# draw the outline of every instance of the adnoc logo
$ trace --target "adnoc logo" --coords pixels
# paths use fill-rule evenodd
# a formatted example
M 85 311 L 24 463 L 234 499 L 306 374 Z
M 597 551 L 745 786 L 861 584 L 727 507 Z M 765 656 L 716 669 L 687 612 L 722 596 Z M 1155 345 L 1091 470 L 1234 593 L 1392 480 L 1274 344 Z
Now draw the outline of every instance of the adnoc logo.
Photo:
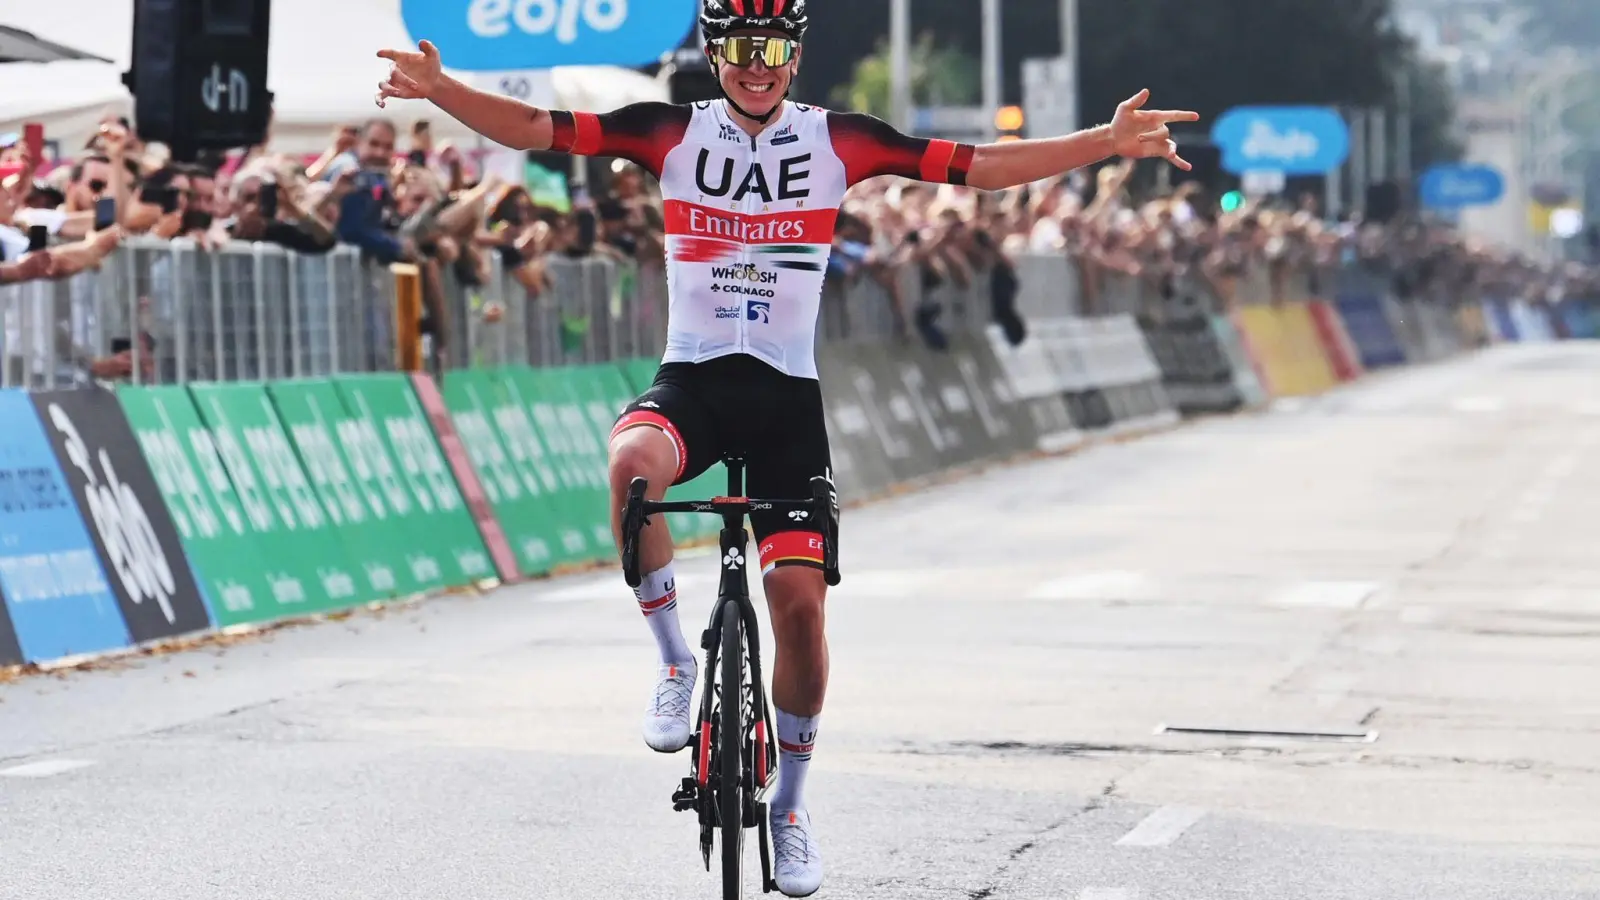
M 693 26 L 698 7 L 696 0 L 402 0 L 400 14 L 413 41 L 430 40 L 439 48 L 444 66 L 466 71 L 548 68 L 558 66 L 599 65 L 633 67 L 658 62 L 661 56 L 676 49 Z
M 747 317 L 749 321 L 758 322 L 765 324 L 770 324 L 770 314 L 771 302 L 762 300 L 749 300 Z
M 1263 107 L 1236 107 L 1220 116 L 1212 131 L 1211 138 L 1223 151 L 1222 167 L 1235 175 L 1251 171 L 1278 171 L 1288 175 L 1322 174 L 1343 164 L 1349 153 L 1349 131 L 1337 110 L 1324 107 Z

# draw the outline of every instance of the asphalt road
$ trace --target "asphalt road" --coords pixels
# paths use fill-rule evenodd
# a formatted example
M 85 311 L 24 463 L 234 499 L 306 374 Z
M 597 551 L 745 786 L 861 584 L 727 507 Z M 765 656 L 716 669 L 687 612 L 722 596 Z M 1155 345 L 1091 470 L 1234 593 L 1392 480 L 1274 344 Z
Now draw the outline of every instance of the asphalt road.
M 1375 378 L 1325 397 L 980 475 L 847 513 L 844 581 L 829 605 L 834 677 L 808 793 L 830 873 L 820 897 L 1115 900 L 1257 898 L 1599 898 L 1600 886 L 1600 346 L 1515 347 Z M 701 867 L 689 815 L 671 812 L 669 794 L 689 763 L 646 751 L 637 730 L 654 663 L 647 631 L 619 577 L 581 576 L 291 629 L 233 644 L 0 686 L 0 899 L 297 898 L 682 898 L 715 896 L 716 880 Z M 682 561 L 681 606 L 695 629 L 709 610 L 710 558 Z M 1159 727 L 1376 733 L 1371 742 L 1164 732 Z

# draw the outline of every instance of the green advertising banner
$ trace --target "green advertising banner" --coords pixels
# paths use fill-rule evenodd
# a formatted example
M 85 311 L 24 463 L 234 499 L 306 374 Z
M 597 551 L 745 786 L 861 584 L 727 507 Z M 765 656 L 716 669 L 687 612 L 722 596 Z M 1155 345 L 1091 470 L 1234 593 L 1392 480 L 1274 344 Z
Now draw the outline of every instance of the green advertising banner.
M 292 600 L 280 595 L 280 604 L 293 607 L 293 615 L 326 611 L 364 602 L 375 597 L 358 568 L 350 559 L 340 533 L 310 485 L 264 388 L 259 384 L 193 384 L 188 387 L 196 408 L 212 434 L 219 456 L 255 529 L 257 550 L 268 564 L 296 574 L 302 594 Z
M 182 387 L 121 387 L 116 394 L 156 479 L 198 578 L 207 590 L 219 628 L 295 615 L 306 590 L 296 574 L 268 571 L 257 549 L 255 528 L 217 452 L 212 436 L 197 414 L 188 390 Z
M 410 528 L 402 513 L 393 508 L 366 457 L 364 445 L 354 435 L 356 428 L 331 380 L 319 379 L 269 383 L 268 392 L 311 482 L 340 532 L 353 561 L 361 567 L 373 592 L 385 596 L 409 596 L 443 587 L 441 563 L 428 548 L 423 530 Z
M 542 496 L 540 513 L 546 531 L 551 537 L 557 563 L 580 562 L 591 558 L 585 525 L 587 511 L 562 473 L 559 454 L 534 423 L 532 404 L 525 380 L 517 376 L 515 369 L 498 368 L 485 371 L 484 398 L 488 413 L 518 470 L 532 475 L 537 480 Z
M 372 455 L 380 448 L 394 464 L 401 484 L 405 487 L 424 546 L 435 549 L 445 559 L 444 582 L 454 586 L 497 577 L 497 572 L 410 383 L 403 374 L 338 375 L 333 382 L 366 445 L 365 452 Z
M 496 517 L 524 573 L 547 573 L 555 563 L 555 528 L 550 501 L 534 468 L 528 464 L 526 448 L 506 439 L 496 426 L 493 413 L 495 395 L 500 393 L 490 372 L 472 369 L 449 371 L 440 388 L 457 433 L 480 480 Z
M 562 486 L 561 528 L 563 549 L 575 560 L 596 560 L 613 553 L 609 519 L 609 489 L 604 464 L 596 469 L 591 446 L 593 441 L 579 401 L 569 383 L 570 377 L 565 369 L 535 369 L 524 366 L 512 366 L 502 370 L 502 380 L 522 398 L 536 432 L 543 443 L 551 464 Z

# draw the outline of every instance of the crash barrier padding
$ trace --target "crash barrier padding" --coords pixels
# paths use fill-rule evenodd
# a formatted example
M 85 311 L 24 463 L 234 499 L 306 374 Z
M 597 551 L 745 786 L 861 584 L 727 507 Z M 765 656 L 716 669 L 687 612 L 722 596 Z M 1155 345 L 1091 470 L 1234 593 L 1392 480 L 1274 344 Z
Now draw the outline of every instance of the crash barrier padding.
M 1501 299 L 1488 299 L 1481 303 L 1493 340 L 1497 342 L 1514 342 L 1519 339 L 1515 323 L 1511 315 L 1509 302 Z
M 53 662 L 214 629 L 243 627 L 478 585 L 511 582 L 615 558 L 608 511 L 607 439 L 617 414 L 654 379 L 655 360 L 538 369 L 523 365 L 447 372 L 439 383 L 423 373 L 360 374 L 276 382 L 100 387 L 33 393 L 0 390 L 0 484 L 11 490 L 0 517 L 0 665 Z M 912 343 L 823 344 L 818 351 L 835 478 L 847 500 L 872 496 L 971 465 L 1069 448 L 1091 438 L 1177 421 L 1171 385 L 1215 387 L 1214 394 L 1180 393 L 1187 408 L 1253 406 L 1267 399 L 1243 339 L 1227 318 L 1184 313 L 1141 325 L 1131 317 L 1034 319 L 1027 339 L 1014 347 L 996 326 L 984 335 L 955 334 L 943 351 Z M 1267 310 L 1252 340 L 1266 348 L 1264 365 L 1292 389 L 1332 384 L 1334 375 L 1319 351 L 1319 370 L 1283 355 L 1318 343 L 1310 311 Z M 667 519 L 679 540 L 707 539 L 719 526 L 711 517 L 683 515 Z M 712 496 L 725 490 L 720 464 L 668 497 Z
M 1197 303 L 1171 303 L 1158 310 L 1148 312 L 1138 317 L 1139 327 L 1161 372 L 1163 387 L 1177 410 L 1184 416 L 1231 412 L 1244 406 L 1246 401 L 1236 381 L 1233 364 L 1212 326 L 1210 318 Z
M 1259 363 L 1263 381 L 1273 396 L 1304 396 L 1322 393 L 1338 383 L 1316 330 L 1308 307 L 1299 303 L 1247 305 L 1236 312 L 1236 321 L 1255 358 Z
M 1591 339 L 1600 337 L 1600 316 L 1597 312 L 1596 305 L 1590 300 L 1564 300 L 1559 307 L 1559 314 L 1566 330 L 1566 337 L 1573 339 Z
M 1458 329 L 1462 337 L 1463 346 L 1473 348 L 1482 347 L 1491 340 L 1482 307 L 1477 304 L 1467 303 L 1458 308 L 1455 313 Z
M 1536 342 L 1548 342 L 1555 339 L 1554 330 L 1542 305 L 1537 305 L 1521 300 L 1510 303 L 1510 316 L 1514 323 L 1518 341 L 1527 343 Z
M 1342 292 L 1336 298 L 1334 304 L 1359 355 L 1359 361 L 1364 369 L 1373 369 L 1404 364 L 1407 360 L 1405 350 L 1386 311 L 1383 298 L 1374 293 Z
M 1331 305 L 1321 301 L 1310 301 L 1307 305 L 1318 337 L 1336 379 L 1341 382 L 1351 381 L 1364 374 L 1354 344 L 1337 312 Z
M 1234 384 L 1246 407 L 1257 407 L 1269 399 L 1265 388 L 1260 379 L 1258 367 L 1231 317 L 1213 313 L 1209 318 L 1211 329 L 1232 367 Z

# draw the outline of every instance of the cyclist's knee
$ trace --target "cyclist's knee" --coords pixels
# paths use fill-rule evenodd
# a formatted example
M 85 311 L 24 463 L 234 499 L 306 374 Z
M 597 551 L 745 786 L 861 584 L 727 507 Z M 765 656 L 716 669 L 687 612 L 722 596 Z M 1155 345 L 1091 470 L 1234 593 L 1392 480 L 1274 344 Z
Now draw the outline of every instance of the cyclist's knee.
M 649 494 L 654 497 L 662 494 L 674 479 L 679 465 L 675 446 L 671 438 L 657 428 L 637 425 L 616 435 L 610 444 L 610 480 L 614 490 L 625 491 L 634 478 L 645 478 L 649 484 Z
M 807 635 L 821 635 L 824 629 L 826 583 L 822 571 L 808 566 L 791 565 L 776 567 L 764 577 L 764 588 L 769 604 L 773 628 L 798 636 Z

